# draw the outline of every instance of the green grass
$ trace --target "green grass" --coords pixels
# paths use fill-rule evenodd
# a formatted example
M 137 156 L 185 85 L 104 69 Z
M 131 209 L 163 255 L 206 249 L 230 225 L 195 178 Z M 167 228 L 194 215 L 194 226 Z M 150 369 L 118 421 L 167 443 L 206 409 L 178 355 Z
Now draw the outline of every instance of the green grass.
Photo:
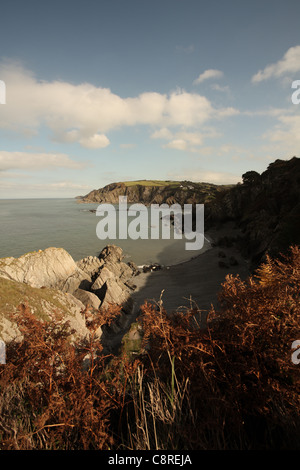
M 141 353 L 142 343 L 142 336 L 140 332 L 139 325 L 137 322 L 133 322 L 130 327 L 129 331 L 125 334 L 122 340 L 122 350 L 127 356 L 132 358 L 135 354 L 139 354 Z
M 158 180 L 138 180 L 134 181 L 124 181 L 123 183 L 128 187 L 140 185 L 145 186 L 168 187 L 176 189 L 176 188 L 180 188 L 181 184 L 185 188 L 192 186 L 195 190 L 199 190 L 206 191 L 210 189 L 219 189 L 225 190 L 230 189 L 236 185 L 217 185 L 212 183 L 200 182 L 184 181 Z
M 5 317 L 10 313 L 14 312 L 17 306 L 23 303 L 27 302 L 32 309 L 36 317 L 46 321 L 50 319 L 46 313 L 46 310 L 56 309 L 66 315 L 69 311 L 66 301 L 66 305 L 59 300 L 56 290 L 49 288 L 35 288 L 25 284 L 3 278 L 0 277 L 0 319 L 2 315 Z M 47 304 L 47 308 L 42 307 Z
M 152 180 L 137 180 L 135 181 L 126 181 L 123 183 L 127 186 L 143 185 L 144 186 L 169 186 L 171 185 L 180 186 L 181 182 L 179 181 L 172 181 Z

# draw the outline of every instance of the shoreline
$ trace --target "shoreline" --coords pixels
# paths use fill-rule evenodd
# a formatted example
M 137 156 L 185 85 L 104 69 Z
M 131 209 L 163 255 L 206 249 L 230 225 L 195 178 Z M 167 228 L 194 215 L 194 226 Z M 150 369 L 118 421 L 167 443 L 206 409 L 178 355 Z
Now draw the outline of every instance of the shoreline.
M 136 277 L 134 281 L 136 288 L 132 295 L 133 299 L 139 308 L 145 301 L 157 302 L 162 298 L 163 306 L 168 313 L 180 309 L 193 307 L 200 311 L 209 311 L 212 304 L 216 307 L 218 306 L 218 293 L 221 289 L 221 286 L 228 274 L 238 275 L 243 279 L 250 275 L 249 264 L 247 260 L 243 258 L 236 246 L 224 247 L 218 246 L 217 240 L 225 236 L 232 237 L 239 231 L 230 224 L 219 229 L 214 229 L 208 230 L 205 238 L 209 243 L 209 247 L 203 252 L 196 255 L 185 261 L 150 272 L 142 272 Z
M 212 248 L 212 244 L 214 243 L 214 240 L 209 240 L 205 235 L 204 245 L 199 251 L 197 255 L 191 256 L 191 257 L 184 260 L 178 261 L 173 264 L 169 264 L 169 263 L 165 265 L 159 263 L 147 264 L 138 265 L 138 268 L 143 270 L 144 268 L 148 268 L 152 266 L 156 266 L 160 269 L 168 269 L 174 266 L 180 265 L 188 262 L 203 255 L 206 251 Z M 206 241 L 210 245 L 206 246 L 205 245 Z

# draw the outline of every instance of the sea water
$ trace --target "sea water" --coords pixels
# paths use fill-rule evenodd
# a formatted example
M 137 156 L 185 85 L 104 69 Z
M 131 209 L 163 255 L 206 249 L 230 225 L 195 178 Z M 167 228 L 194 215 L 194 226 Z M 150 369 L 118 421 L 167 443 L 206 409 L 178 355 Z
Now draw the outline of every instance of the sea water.
M 176 239 L 172 238 L 155 240 L 147 239 L 107 239 L 103 240 L 98 238 L 96 232 L 96 227 L 99 220 L 95 213 L 99 203 L 79 204 L 77 199 L 56 199 L 0 199 L 0 257 L 18 257 L 28 252 L 40 250 L 50 247 L 58 247 L 63 248 L 77 261 L 87 256 L 97 256 L 106 245 L 113 244 L 122 247 L 125 257 L 125 261 L 133 261 L 139 266 L 154 263 L 168 266 L 185 261 L 203 252 L 207 247 L 207 240 L 202 249 L 197 251 L 187 251 L 185 248 L 186 238 Z

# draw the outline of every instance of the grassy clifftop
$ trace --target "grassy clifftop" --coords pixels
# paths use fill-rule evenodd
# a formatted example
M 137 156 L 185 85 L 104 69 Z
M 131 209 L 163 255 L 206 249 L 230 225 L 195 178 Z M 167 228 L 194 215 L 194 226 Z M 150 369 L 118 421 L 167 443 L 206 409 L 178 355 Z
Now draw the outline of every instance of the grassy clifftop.
M 112 183 L 102 188 L 93 191 L 82 197 L 78 198 L 79 202 L 88 203 L 96 202 L 118 204 L 119 200 L 119 196 L 127 196 L 128 203 L 142 203 L 146 205 L 155 204 L 160 204 L 164 203 L 171 204 L 177 203 L 182 204 L 188 204 L 205 203 L 215 198 L 217 193 L 230 188 L 230 185 L 217 185 L 209 183 L 185 181 L 157 180 L 137 180 L 135 181 L 129 181 Z
M 125 181 L 124 183 L 126 186 L 127 187 L 139 185 L 144 186 L 161 186 L 159 187 L 166 186 L 172 186 L 176 187 L 180 186 L 180 182 L 176 181 L 172 181 L 154 180 L 137 180 L 135 181 Z

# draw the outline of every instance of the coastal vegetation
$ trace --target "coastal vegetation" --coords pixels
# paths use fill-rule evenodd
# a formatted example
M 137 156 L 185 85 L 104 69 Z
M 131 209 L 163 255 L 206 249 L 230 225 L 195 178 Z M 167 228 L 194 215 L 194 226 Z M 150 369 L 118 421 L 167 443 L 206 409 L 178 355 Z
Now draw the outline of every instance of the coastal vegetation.
M 214 200 L 205 205 L 205 225 L 206 229 L 212 226 L 221 226 L 227 221 L 232 221 L 241 230 L 241 236 L 238 242 L 243 255 L 248 258 L 255 268 L 262 261 L 267 253 L 277 257 L 278 253 L 287 251 L 292 244 L 300 245 L 300 158 L 294 157 L 288 160 L 277 160 L 269 164 L 268 168 L 260 174 L 253 171 L 249 171 L 242 175 L 242 184 L 238 184 L 228 190 L 217 192 Z
M 131 181 L 111 183 L 104 187 L 92 191 L 86 195 L 77 197 L 78 202 L 83 203 L 91 203 L 93 202 L 119 204 L 119 196 L 127 196 L 129 204 L 137 202 L 147 205 L 158 203 L 159 204 L 165 203 L 170 204 L 177 203 L 182 204 L 187 204 L 206 203 L 215 198 L 218 193 L 231 188 L 234 185 L 218 185 L 204 182 L 178 181 L 141 180 Z
M 176 187 L 180 186 L 180 182 L 176 181 L 153 180 L 152 180 L 138 180 L 134 181 L 125 181 L 124 184 L 128 187 L 137 185 L 148 186 L 168 186 L 173 185 L 171 186 Z
M 300 160 L 295 157 L 288 161 L 276 160 L 264 173 L 248 172 L 242 176 L 242 183 L 233 187 L 195 186 L 186 190 L 193 192 L 194 201 L 209 197 L 205 205 L 207 227 L 213 227 L 216 231 L 230 221 L 238 230 L 235 236 L 223 236 L 214 241 L 219 254 L 233 244 L 249 260 L 250 274 L 244 279 L 238 274 L 230 274 L 222 260 L 224 280 L 219 288 L 217 303 L 211 303 L 209 311 L 203 311 L 193 304 L 186 308 L 166 311 L 162 296 L 155 301 L 145 300 L 135 316 L 131 297 L 139 271 L 133 262 L 125 263 L 121 248 L 109 245 L 96 257 L 88 257 L 76 263 L 65 250 L 53 248 L 28 254 L 17 259 L 5 258 L 0 261 L 0 315 L 11 325 L 17 325 L 18 335 L 6 343 L 6 364 L 0 364 L 0 450 L 300 450 L 300 388 L 299 361 L 294 360 L 294 346 L 299 342 L 300 300 L 300 242 L 299 235 L 300 193 Z M 127 186 L 143 203 L 164 198 L 162 191 L 169 187 L 168 200 L 186 191 L 180 187 L 190 182 L 180 182 L 179 188 L 172 188 L 174 182 L 146 181 L 116 183 L 92 196 L 107 197 L 110 202 Z M 73 311 L 68 306 L 72 299 Z
M 291 343 L 299 337 L 300 303 L 299 291 L 300 275 L 300 249 L 292 246 L 288 254 L 277 259 L 268 258 L 245 282 L 238 277 L 228 276 L 220 292 L 220 309 L 211 309 L 205 329 L 197 328 L 193 309 L 169 316 L 161 304 L 144 303 L 138 320 L 143 332 L 139 351 L 129 355 L 126 346 L 115 355 L 104 354 L 102 344 L 94 333 L 99 327 L 109 323 L 120 314 L 120 308 L 99 309 L 97 315 L 89 315 L 88 307 L 84 312 L 91 335 L 88 341 L 69 342 L 71 332 L 67 322 L 58 324 L 56 320 L 41 322 L 24 303 L 14 315 L 23 335 L 22 342 L 11 341 L 7 348 L 7 364 L 0 367 L 0 449 L 51 449 L 55 450 L 106 449 L 228 450 L 233 449 L 299 449 L 300 435 L 300 422 L 299 418 L 300 394 L 299 366 L 291 362 Z

